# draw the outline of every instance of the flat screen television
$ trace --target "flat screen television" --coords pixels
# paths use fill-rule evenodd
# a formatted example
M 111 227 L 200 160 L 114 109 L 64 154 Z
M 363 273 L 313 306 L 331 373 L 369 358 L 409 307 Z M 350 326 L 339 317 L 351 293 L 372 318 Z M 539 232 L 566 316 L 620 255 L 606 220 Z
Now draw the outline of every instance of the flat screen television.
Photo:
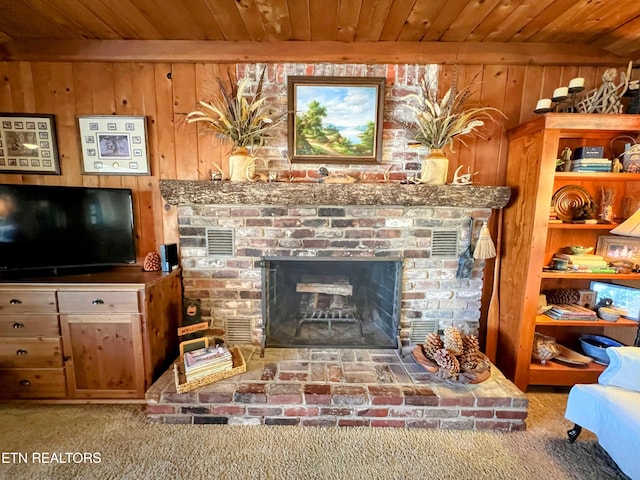
M 10 272 L 39 269 L 56 273 L 58 269 L 110 266 L 136 263 L 135 238 L 132 193 L 131 189 L 30 185 L 16 185 L 0 184 L 0 272 Z

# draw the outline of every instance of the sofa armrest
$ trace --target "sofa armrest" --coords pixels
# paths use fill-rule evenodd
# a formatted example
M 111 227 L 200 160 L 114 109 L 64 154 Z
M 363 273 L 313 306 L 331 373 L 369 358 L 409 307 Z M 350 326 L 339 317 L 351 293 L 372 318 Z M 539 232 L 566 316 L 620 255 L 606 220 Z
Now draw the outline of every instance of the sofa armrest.
M 640 347 L 609 347 L 606 350 L 610 360 L 609 364 L 599 377 L 598 382 L 603 385 L 611 385 L 616 386 L 630 390 L 640 392 Z

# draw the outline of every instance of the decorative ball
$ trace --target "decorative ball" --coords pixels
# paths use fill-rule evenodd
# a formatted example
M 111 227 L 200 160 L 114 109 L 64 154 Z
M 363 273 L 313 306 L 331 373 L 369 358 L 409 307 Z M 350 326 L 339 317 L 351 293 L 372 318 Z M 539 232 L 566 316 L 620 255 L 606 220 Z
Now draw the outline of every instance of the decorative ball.
M 145 257 L 143 264 L 143 271 L 157 271 L 161 270 L 161 259 L 158 253 L 154 252 L 149 252 Z

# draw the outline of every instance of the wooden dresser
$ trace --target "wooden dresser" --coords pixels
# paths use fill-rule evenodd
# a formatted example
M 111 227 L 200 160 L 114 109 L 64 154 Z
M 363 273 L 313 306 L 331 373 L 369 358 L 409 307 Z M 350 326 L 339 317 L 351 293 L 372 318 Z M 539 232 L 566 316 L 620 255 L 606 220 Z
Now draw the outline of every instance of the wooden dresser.
M 0 377 L 3 387 L 0 391 L 0 399 L 143 399 L 145 392 L 156 378 L 165 371 L 178 352 L 176 330 L 180 323 L 182 304 L 182 288 L 180 270 L 167 273 L 141 271 L 139 267 L 122 267 L 103 272 L 4 282 L 0 284 Z

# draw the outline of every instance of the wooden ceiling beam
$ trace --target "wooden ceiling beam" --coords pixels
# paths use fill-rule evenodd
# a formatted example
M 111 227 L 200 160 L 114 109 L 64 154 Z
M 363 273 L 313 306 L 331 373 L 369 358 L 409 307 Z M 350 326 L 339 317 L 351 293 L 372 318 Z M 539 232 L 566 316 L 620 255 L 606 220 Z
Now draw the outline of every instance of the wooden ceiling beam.
M 618 56 L 601 49 L 578 44 L 460 42 L 353 42 L 349 43 L 332 41 L 294 42 L 246 42 L 162 40 L 10 40 L 0 44 L 0 60 L 5 61 L 96 62 L 210 62 L 214 63 L 275 62 L 389 63 L 430 64 L 498 64 L 521 65 L 626 65 L 630 59 Z

